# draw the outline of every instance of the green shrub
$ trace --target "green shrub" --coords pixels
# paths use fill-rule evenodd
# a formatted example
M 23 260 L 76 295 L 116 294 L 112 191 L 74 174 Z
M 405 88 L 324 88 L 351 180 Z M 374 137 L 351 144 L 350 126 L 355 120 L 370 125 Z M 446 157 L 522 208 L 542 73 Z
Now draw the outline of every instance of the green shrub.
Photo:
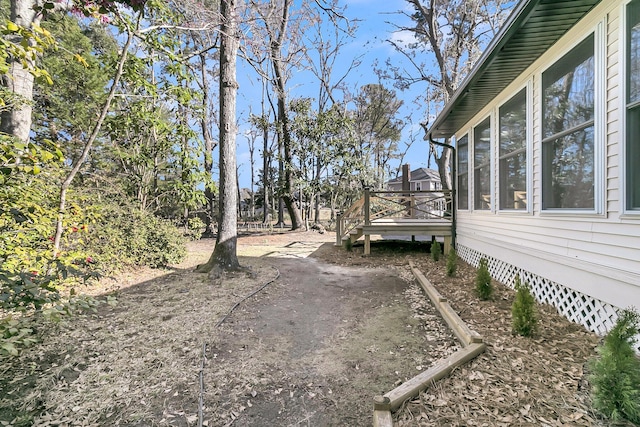
M 537 324 L 536 302 L 527 284 L 522 284 L 519 277 L 516 275 L 515 282 L 515 287 L 516 293 L 514 301 L 512 305 L 512 329 L 514 333 L 522 336 L 529 337 L 534 334 Z
M 436 262 L 438 262 L 440 258 L 442 252 L 440 243 L 438 241 L 434 241 L 431 245 L 430 250 L 432 259 Z
M 590 363 L 591 374 L 589 379 L 592 385 L 592 397 L 594 407 L 604 415 L 616 421 L 626 419 L 636 424 L 640 423 L 640 359 L 636 356 L 633 346 L 640 327 L 640 316 L 636 310 L 623 310 L 620 315 L 614 327 L 606 336 L 602 345 L 597 349 L 599 356 Z
M 0 319 L 0 356 L 17 356 L 22 348 L 27 347 L 37 342 L 31 323 L 30 318 L 19 318 L 15 319 L 8 315 L 5 319 Z
M 158 218 L 147 212 L 123 206 L 104 206 L 92 227 L 87 240 L 88 250 L 96 254 L 93 260 L 105 271 L 114 271 L 127 266 L 139 266 L 162 267 L 182 261 L 186 255 L 185 238 L 180 231 L 169 221 Z
M 493 287 L 490 274 L 488 270 L 487 264 L 487 260 L 483 257 L 480 261 L 478 270 L 477 270 L 475 283 L 476 285 L 476 292 L 478 296 L 481 300 L 488 300 L 492 297 L 493 291 Z
M 197 217 L 192 217 L 188 219 L 187 224 L 187 229 L 184 235 L 190 240 L 198 240 L 201 238 L 206 226 L 206 225 L 202 219 L 196 216 Z
M 457 260 L 458 258 L 457 253 L 453 247 L 451 247 L 447 256 L 446 273 L 448 277 L 452 277 L 455 276 L 457 268 Z
M 348 238 L 348 239 L 344 241 L 344 246 L 346 250 L 350 252 L 353 251 L 353 243 L 351 240 L 351 238 Z

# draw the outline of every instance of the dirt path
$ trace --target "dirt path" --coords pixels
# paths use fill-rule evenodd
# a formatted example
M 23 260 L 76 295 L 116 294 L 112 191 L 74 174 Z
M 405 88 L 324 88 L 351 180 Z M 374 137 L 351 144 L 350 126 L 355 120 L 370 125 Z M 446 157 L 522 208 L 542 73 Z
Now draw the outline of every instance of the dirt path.
M 193 266 L 206 260 L 213 247 L 211 240 L 191 244 L 189 260 L 172 271 L 145 270 L 120 277 L 117 283 L 105 283 L 93 293 L 116 289 L 117 307 L 103 306 L 94 314 L 80 316 L 54 327 L 41 343 L 2 367 L 0 381 L 0 420 L 15 425 L 66 425 L 179 426 L 197 425 L 200 395 L 199 371 L 204 356 L 202 414 L 206 426 L 343 426 L 370 425 L 373 395 L 384 393 L 429 366 L 431 362 L 456 350 L 455 340 L 403 267 L 384 265 L 377 267 L 341 266 L 322 261 L 322 257 L 341 255 L 332 248 L 332 236 L 304 233 L 296 235 L 253 236 L 240 240 L 241 263 L 250 268 L 252 274 L 230 274 L 217 281 L 193 272 Z M 257 295 L 245 301 L 219 327 L 215 327 L 234 304 L 276 276 L 280 276 Z
M 366 425 L 370 423 L 373 396 L 390 390 L 396 383 L 414 375 L 429 363 L 435 353 L 441 353 L 453 345 L 453 339 L 446 343 L 439 342 L 447 333 L 429 307 L 421 304 L 420 313 L 410 307 L 411 285 L 399 278 L 396 272 L 386 269 L 349 268 L 326 264 L 313 258 L 300 259 L 279 259 L 274 263 L 280 271 L 280 279 L 258 298 L 251 301 L 231 317 L 212 346 L 218 356 L 206 375 L 218 385 L 213 393 L 208 393 L 206 401 L 213 402 L 211 395 L 217 396 L 222 408 L 228 407 L 231 413 L 236 398 L 242 409 L 234 425 L 246 426 L 267 425 L 307 425 L 318 426 L 341 425 Z M 227 372 L 233 372 L 233 380 L 226 382 L 222 376 Z M 439 338 L 430 342 L 428 336 Z M 423 333 L 433 329 L 434 334 Z

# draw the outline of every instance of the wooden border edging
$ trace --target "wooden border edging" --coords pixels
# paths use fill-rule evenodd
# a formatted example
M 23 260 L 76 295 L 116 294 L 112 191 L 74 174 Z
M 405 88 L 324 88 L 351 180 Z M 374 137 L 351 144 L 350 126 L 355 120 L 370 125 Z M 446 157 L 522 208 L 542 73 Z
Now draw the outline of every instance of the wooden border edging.
M 443 298 L 422 272 L 417 269 L 410 260 L 409 264 L 412 272 L 442 317 L 461 343 L 463 348 L 446 358 L 439 360 L 427 370 L 414 377 L 382 396 L 374 396 L 373 427 L 393 427 L 392 411 L 399 409 L 405 401 L 417 396 L 435 382 L 449 375 L 453 370 L 476 357 L 486 350 L 486 346 L 481 335 L 469 328 L 452 308 L 444 297 Z
M 392 416 L 390 410 L 374 410 L 373 423 L 374 427 L 393 427 L 393 421 Z
M 422 272 L 417 269 L 410 260 L 409 265 L 414 275 L 435 306 L 438 310 L 443 318 L 450 328 L 453 331 L 463 347 L 473 344 L 482 343 L 483 339 L 477 332 L 472 330 L 462 321 L 458 315 L 452 308 L 444 297 L 442 297 L 425 276 Z
M 475 343 L 459 350 L 447 358 L 438 360 L 432 367 L 416 376 L 384 395 L 389 398 L 391 410 L 395 411 L 408 399 L 418 396 L 420 392 L 424 390 L 437 381 L 449 375 L 454 369 L 476 357 L 484 351 L 487 346 L 483 343 Z

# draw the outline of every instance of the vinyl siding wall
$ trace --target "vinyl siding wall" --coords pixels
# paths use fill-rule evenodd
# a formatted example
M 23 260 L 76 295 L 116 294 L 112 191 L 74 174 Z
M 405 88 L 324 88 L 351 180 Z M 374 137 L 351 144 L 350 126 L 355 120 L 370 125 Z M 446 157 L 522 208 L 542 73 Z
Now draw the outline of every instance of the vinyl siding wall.
M 640 306 L 640 216 L 621 215 L 623 193 L 620 189 L 623 137 L 621 121 L 624 79 L 621 54 L 625 49 L 621 46 L 623 1 L 605 0 L 577 25 L 490 104 L 457 133 L 458 139 L 466 134 L 473 135 L 473 127 L 488 117 L 492 117 L 492 209 L 488 211 L 458 211 L 457 232 L 457 245 L 502 261 L 616 307 Z M 602 51 L 603 66 L 599 68 L 596 61 L 596 74 L 605 69 L 605 75 L 600 78 L 602 98 L 595 110 L 596 118 L 595 142 L 596 150 L 595 168 L 601 173 L 595 175 L 596 211 L 591 213 L 542 211 L 542 135 L 541 124 L 542 73 L 587 36 L 596 31 L 595 55 Z M 497 124 L 499 107 L 524 87 L 528 87 L 529 135 L 527 155 L 528 202 L 527 211 L 499 211 L 499 198 Z M 469 156 L 470 197 L 473 197 L 473 151 Z M 473 207 L 472 198 L 468 206 Z

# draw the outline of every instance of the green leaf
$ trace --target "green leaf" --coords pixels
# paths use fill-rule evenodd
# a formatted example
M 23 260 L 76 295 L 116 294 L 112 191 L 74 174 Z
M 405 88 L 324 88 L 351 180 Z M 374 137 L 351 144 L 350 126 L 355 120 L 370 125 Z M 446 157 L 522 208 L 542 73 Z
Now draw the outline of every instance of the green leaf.
M 17 349 L 16 348 L 13 343 L 7 342 L 6 342 L 2 344 L 1 348 L 4 350 L 9 354 L 13 356 L 17 356 L 19 354 Z

